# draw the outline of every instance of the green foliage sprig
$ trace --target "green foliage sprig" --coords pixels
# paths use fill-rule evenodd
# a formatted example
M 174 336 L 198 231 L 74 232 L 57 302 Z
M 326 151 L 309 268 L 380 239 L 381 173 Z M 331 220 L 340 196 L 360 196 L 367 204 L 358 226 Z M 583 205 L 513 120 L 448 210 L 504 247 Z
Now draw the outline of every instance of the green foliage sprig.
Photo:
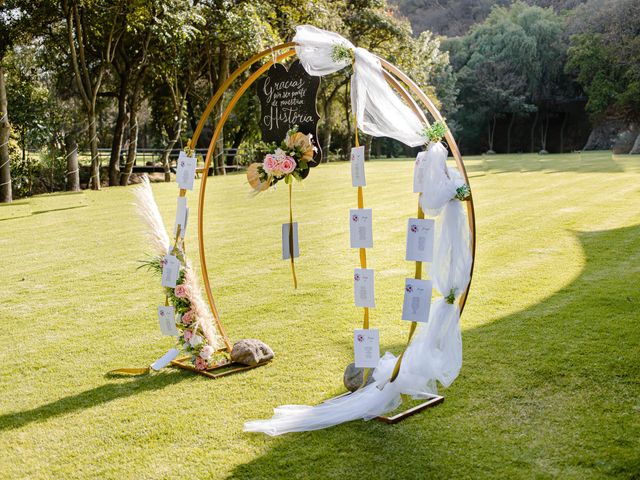
M 451 288 L 449 293 L 445 298 L 446 302 L 450 304 L 454 304 L 456 295 L 456 288 Z
M 470 197 L 471 193 L 470 188 L 467 184 L 462 185 L 456 189 L 456 193 L 455 198 L 461 201 L 463 201 Z
M 444 120 L 438 120 L 428 127 L 426 125 L 423 132 L 424 137 L 428 140 L 428 143 L 436 143 L 441 142 L 448 130 Z
M 353 50 L 342 44 L 335 43 L 332 47 L 331 54 L 331 58 L 334 62 L 339 63 L 353 63 L 354 59 L 354 54 Z

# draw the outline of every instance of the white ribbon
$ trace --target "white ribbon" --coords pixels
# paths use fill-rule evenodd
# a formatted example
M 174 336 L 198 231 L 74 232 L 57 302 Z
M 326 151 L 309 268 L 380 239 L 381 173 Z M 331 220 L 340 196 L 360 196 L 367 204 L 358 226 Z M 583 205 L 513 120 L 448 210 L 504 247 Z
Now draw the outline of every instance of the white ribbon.
M 388 137 L 393 138 L 413 147 L 420 146 L 426 142 L 422 132 L 424 125 L 418 117 L 391 88 L 385 79 L 380 61 L 376 56 L 365 49 L 356 47 L 346 39 L 338 34 L 307 25 L 297 27 L 293 41 L 297 43 L 296 53 L 307 73 L 316 76 L 323 76 L 340 70 L 351 63 L 350 59 L 335 57 L 335 46 L 343 47 L 353 53 L 355 59 L 354 72 L 351 78 L 351 99 L 352 109 L 356 117 L 358 127 L 365 133 L 377 137 Z

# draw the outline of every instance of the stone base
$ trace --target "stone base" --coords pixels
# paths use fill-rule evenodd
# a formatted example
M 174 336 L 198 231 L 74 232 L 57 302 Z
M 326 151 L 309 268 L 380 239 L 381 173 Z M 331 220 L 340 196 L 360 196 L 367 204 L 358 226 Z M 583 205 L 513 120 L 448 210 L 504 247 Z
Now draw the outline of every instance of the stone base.
M 259 364 L 267 362 L 274 358 L 274 351 L 266 344 L 256 339 L 244 339 L 235 343 L 230 354 L 232 362 L 234 362 L 250 366 L 255 366 Z

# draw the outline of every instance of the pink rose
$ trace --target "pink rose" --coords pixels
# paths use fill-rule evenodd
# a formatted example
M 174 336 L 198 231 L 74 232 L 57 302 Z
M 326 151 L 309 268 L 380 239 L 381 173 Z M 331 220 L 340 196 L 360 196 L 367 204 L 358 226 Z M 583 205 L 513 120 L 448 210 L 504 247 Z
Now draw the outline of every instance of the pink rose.
M 284 160 L 280 162 L 280 170 L 285 174 L 289 174 L 293 172 L 296 167 L 296 163 L 294 159 L 290 156 L 286 156 Z
M 182 323 L 186 325 L 187 325 L 191 324 L 194 318 L 194 314 L 193 310 L 189 310 L 182 315 Z
M 193 332 L 189 330 L 185 330 L 184 333 L 184 337 L 185 341 L 189 341 L 193 335 Z
M 181 285 L 177 285 L 174 291 L 175 296 L 179 298 L 186 298 L 187 296 L 188 291 L 187 287 L 183 284 L 179 284 Z
M 207 361 L 202 358 L 203 357 L 197 356 L 195 360 L 195 368 L 198 370 L 205 370 L 207 367 Z
M 264 169 L 266 173 L 272 174 L 278 167 L 278 162 L 276 158 L 271 154 L 267 154 L 265 157 L 263 164 L 263 169 Z

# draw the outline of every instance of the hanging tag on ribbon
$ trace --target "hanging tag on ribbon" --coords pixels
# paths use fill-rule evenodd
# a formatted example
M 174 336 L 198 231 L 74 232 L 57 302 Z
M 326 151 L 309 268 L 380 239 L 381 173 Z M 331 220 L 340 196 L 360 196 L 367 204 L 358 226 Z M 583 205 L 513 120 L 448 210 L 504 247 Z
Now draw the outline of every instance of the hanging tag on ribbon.
M 180 227 L 180 237 L 183 238 L 185 237 L 188 218 L 189 209 L 187 206 L 187 201 L 186 197 L 178 197 L 177 202 L 176 217 L 174 225 L 174 236 L 177 235 L 178 227 Z
M 410 218 L 408 222 L 407 230 L 406 261 L 431 262 L 433 259 L 434 241 L 435 221 L 431 219 L 426 219 Z
M 178 185 L 181 189 L 193 190 L 197 161 L 195 156 L 190 157 L 184 152 L 180 152 L 177 163 L 176 178 Z
M 371 308 L 375 307 L 374 282 L 374 273 L 373 269 L 368 269 L 356 268 L 354 271 L 354 295 L 355 305 L 358 307 L 366 307 Z
M 298 223 L 293 221 L 293 224 L 289 223 L 282 224 L 282 259 L 286 260 L 291 258 L 291 253 L 293 253 L 293 257 L 295 258 L 299 257 L 298 230 Z M 291 225 L 293 228 L 293 232 L 290 232 Z M 291 243 L 289 242 L 292 237 L 293 242 Z
M 180 267 L 180 263 L 177 257 L 173 255 L 166 255 L 163 260 L 162 276 L 161 285 L 164 287 L 175 288 L 179 275 Z
M 372 230 L 372 209 L 350 209 L 350 242 L 351 248 L 369 248 L 373 247 Z
M 402 315 L 402 319 L 417 322 L 427 322 L 429 317 L 430 308 L 432 293 L 432 282 L 429 280 L 420 280 L 411 278 L 407 278 L 405 282 L 405 288 Z
M 359 147 L 355 147 L 351 149 L 351 168 L 352 186 L 355 187 L 362 186 L 366 186 L 365 170 L 364 155 L 364 146 Z
M 372 368 L 377 366 L 380 357 L 379 332 L 377 329 L 356 329 L 354 332 L 354 356 L 355 366 L 358 368 Z
M 170 336 L 178 336 L 179 334 L 175 321 L 175 308 L 172 306 L 158 306 L 158 318 L 161 331 L 163 335 Z

